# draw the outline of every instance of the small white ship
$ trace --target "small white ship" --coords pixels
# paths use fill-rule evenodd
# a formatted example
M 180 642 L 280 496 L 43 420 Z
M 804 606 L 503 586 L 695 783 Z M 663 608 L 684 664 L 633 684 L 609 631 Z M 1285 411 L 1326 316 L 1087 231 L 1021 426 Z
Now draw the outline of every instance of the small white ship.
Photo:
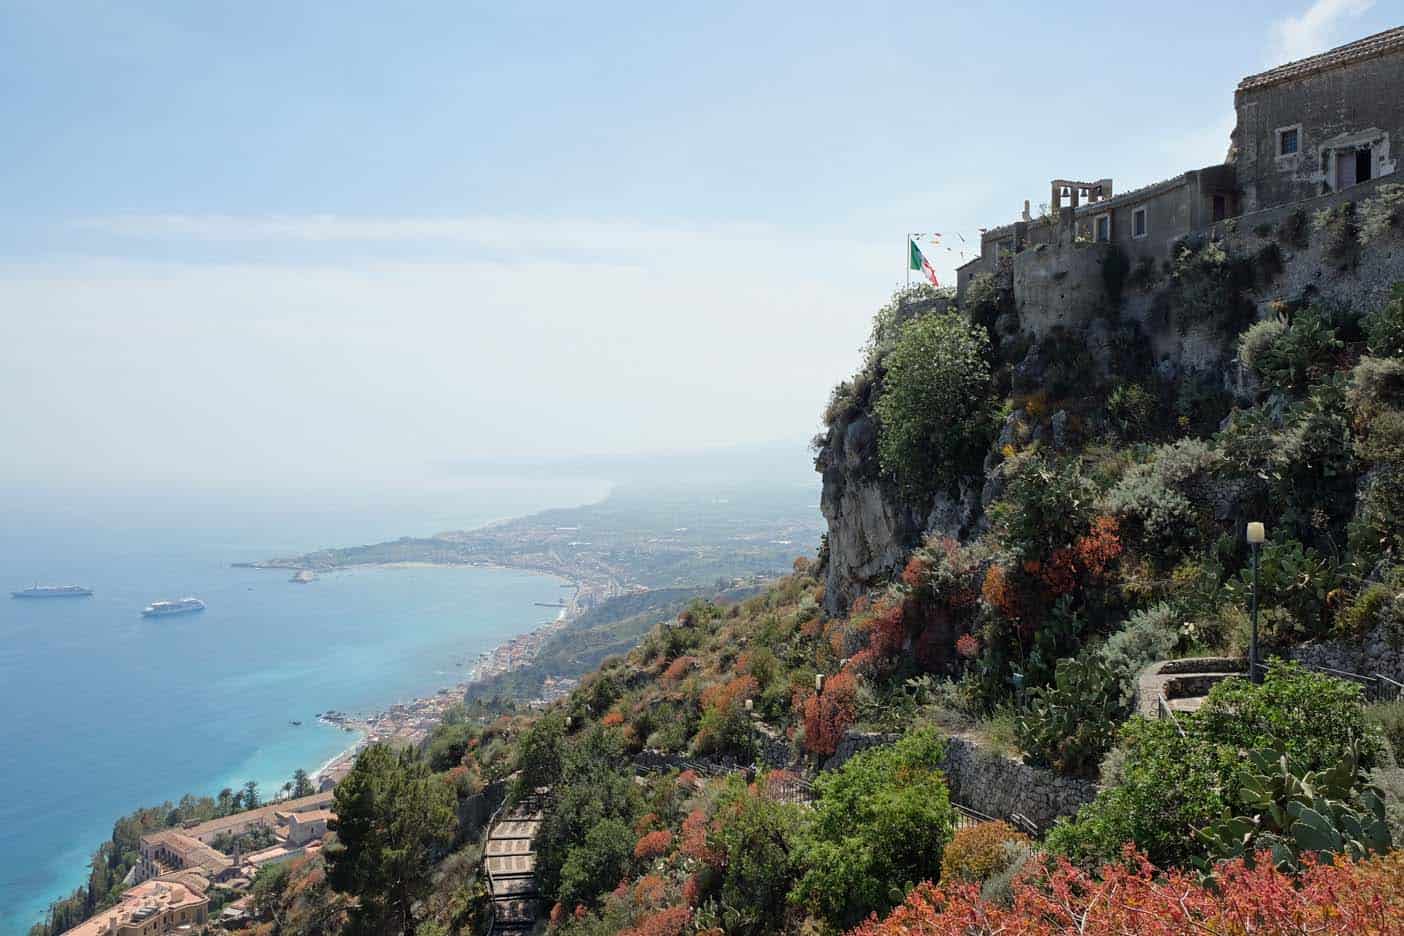
M 193 597 L 188 597 L 183 599 L 173 600 L 156 601 L 142 609 L 142 615 L 149 617 L 185 614 L 206 610 L 206 604 L 200 599 Z
M 60 598 L 67 597 L 87 597 L 93 594 L 92 589 L 77 585 L 61 585 L 53 586 L 37 584 L 19 591 L 11 592 L 11 597 L 19 599 Z

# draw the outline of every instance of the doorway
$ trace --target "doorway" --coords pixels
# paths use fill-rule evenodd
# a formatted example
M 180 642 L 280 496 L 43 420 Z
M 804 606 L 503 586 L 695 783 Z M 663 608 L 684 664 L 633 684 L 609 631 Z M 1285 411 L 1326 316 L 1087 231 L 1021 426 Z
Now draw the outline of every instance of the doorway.
M 1336 188 L 1340 190 L 1370 180 L 1372 173 L 1371 149 L 1369 145 L 1351 150 L 1339 150 L 1336 154 Z

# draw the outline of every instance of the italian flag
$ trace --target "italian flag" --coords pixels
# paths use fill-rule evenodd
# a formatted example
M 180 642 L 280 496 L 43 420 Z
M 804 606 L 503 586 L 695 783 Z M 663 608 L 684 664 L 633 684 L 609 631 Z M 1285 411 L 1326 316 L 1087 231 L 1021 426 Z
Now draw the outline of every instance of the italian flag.
M 933 286 L 940 286 L 936 273 L 915 242 L 909 239 L 909 270 L 923 272 Z

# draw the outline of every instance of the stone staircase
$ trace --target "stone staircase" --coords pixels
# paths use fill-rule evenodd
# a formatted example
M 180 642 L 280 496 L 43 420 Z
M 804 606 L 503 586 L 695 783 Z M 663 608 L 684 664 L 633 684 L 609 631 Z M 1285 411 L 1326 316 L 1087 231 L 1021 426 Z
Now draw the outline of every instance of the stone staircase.
M 485 847 L 483 864 L 493 905 L 493 933 L 526 932 L 534 928 L 540 915 L 540 902 L 535 879 L 536 862 L 535 839 L 541 825 L 545 798 L 538 793 L 498 813 L 489 826 Z

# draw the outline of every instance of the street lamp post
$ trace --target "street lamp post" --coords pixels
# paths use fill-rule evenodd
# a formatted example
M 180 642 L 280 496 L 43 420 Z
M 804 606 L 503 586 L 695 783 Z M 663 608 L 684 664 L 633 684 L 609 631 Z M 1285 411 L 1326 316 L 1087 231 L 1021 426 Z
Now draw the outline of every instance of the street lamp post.
M 1249 657 L 1250 681 L 1256 685 L 1260 682 L 1258 642 L 1258 617 L 1259 595 L 1258 575 L 1259 571 L 1259 549 L 1265 538 L 1265 528 L 1262 522 L 1249 522 L 1247 525 L 1246 538 L 1252 552 L 1252 601 Z

